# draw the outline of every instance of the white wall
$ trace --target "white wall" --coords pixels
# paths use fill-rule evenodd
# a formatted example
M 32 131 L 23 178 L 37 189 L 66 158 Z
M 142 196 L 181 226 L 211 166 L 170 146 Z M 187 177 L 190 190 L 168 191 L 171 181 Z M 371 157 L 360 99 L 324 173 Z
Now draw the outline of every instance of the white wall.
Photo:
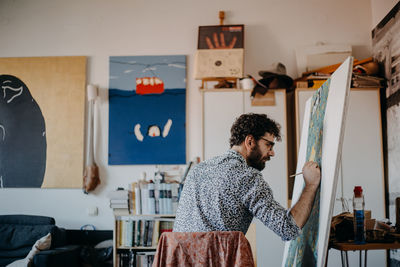
M 226 23 L 245 23 L 245 72 L 257 76 L 257 72 L 274 62 L 280 61 L 286 65 L 289 75 L 296 75 L 295 47 L 299 45 L 310 45 L 320 41 L 328 43 L 348 43 L 352 45 L 355 57 L 361 59 L 370 56 L 371 5 L 369 1 L 361 0 L 305 0 L 301 1 L 277 0 L 219 0 L 187 1 L 123 0 L 114 1 L 104 0 L 67 1 L 55 0 L 0 0 L 0 57 L 49 56 L 61 56 L 84 55 L 89 57 L 88 68 L 88 82 L 101 86 L 100 100 L 97 104 L 98 117 L 96 126 L 98 131 L 96 158 L 99 165 L 102 184 L 94 194 L 84 195 L 81 190 L 61 189 L 4 189 L 0 191 L 0 214 L 20 213 L 49 215 L 55 217 L 58 225 L 69 228 L 77 228 L 87 223 L 93 224 L 99 229 L 111 229 L 113 219 L 105 196 L 108 191 L 127 184 L 138 177 L 143 170 L 153 172 L 154 166 L 107 166 L 108 112 L 107 94 L 108 82 L 108 57 L 112 55 L 148 55 L 181 54 L 188 55 L 187 121 L 187 159 L 202 155 L 201 132 L 201 96 L 198 90 L 199 82 L 192 79 L 193 65 L 193 56 L 197 43 L 198 26 L 218 24 L 218 10 L 226 10 Z M 95 206 L 99 208 L 99 216 L 91 217 L 86 214 L 86 208 Z
M 377 26 L 377 25 L 388 13 L 396 4 L 399 0 L 371 0 L 371 4 L 372 18 L 371 30 Z

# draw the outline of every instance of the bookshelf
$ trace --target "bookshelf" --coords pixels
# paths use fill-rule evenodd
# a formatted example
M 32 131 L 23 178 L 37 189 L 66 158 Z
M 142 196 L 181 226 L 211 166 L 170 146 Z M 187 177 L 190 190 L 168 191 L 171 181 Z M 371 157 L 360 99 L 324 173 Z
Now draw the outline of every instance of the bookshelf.
M 158 214 L 145 214 L 137 215 L 129 213 L 127 210 L 114 210 L 114 247 L 113 255 L 114 257 L 114 266 L 119 267 L 132 267 L 151 266 L 156 250 L 160 235 L 165 231 L 172 231 L 175 215 L 167 214 L 168 215 Z

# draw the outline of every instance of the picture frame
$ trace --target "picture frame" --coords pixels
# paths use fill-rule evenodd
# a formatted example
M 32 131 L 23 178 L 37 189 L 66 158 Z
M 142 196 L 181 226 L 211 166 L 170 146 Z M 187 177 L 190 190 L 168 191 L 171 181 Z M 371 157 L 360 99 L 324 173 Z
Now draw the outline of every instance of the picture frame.
M 233 25 L 217 25 L 203 26 L 199 26 L 198 37 L 198 49 L 229 49 L 244 48 L 244 24 L 235 24 Z

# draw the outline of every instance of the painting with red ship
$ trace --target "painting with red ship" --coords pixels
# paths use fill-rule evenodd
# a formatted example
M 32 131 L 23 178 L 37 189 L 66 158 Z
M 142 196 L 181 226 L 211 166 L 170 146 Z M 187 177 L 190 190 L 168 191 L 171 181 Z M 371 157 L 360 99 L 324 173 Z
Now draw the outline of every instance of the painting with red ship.
M 182 55 L 170 55 L 168 56 L 122 56 L 110 57 L 109 98 L 109 150 L 108 161 L 110 165 L 137 164 L 186 164 L 186 135 L 185 126 L 186 114 L 186 57 Z

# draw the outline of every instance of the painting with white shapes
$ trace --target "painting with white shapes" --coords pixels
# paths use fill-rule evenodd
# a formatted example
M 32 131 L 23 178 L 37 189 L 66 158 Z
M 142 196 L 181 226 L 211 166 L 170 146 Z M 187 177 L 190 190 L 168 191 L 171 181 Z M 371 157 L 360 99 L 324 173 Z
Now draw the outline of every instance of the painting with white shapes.
M 39 106 L 31 94 L 26 84 L 17 77 L 10 75 L 0 75 L 0 89 L 2 92 L 0 99 L 0 187 L 4 188 L 17 187 L 41 187 L 44 177 L 46 165 L 46 140 L 45 121 Z
M 124 56 L 110 57 L 109 98 L 109 150 L 108 161 L 110 165 L 129 164 L 184 164 L 186 160 L 186 115 L 186 57 L 182 55 L 173 55 L 171 56 Z

